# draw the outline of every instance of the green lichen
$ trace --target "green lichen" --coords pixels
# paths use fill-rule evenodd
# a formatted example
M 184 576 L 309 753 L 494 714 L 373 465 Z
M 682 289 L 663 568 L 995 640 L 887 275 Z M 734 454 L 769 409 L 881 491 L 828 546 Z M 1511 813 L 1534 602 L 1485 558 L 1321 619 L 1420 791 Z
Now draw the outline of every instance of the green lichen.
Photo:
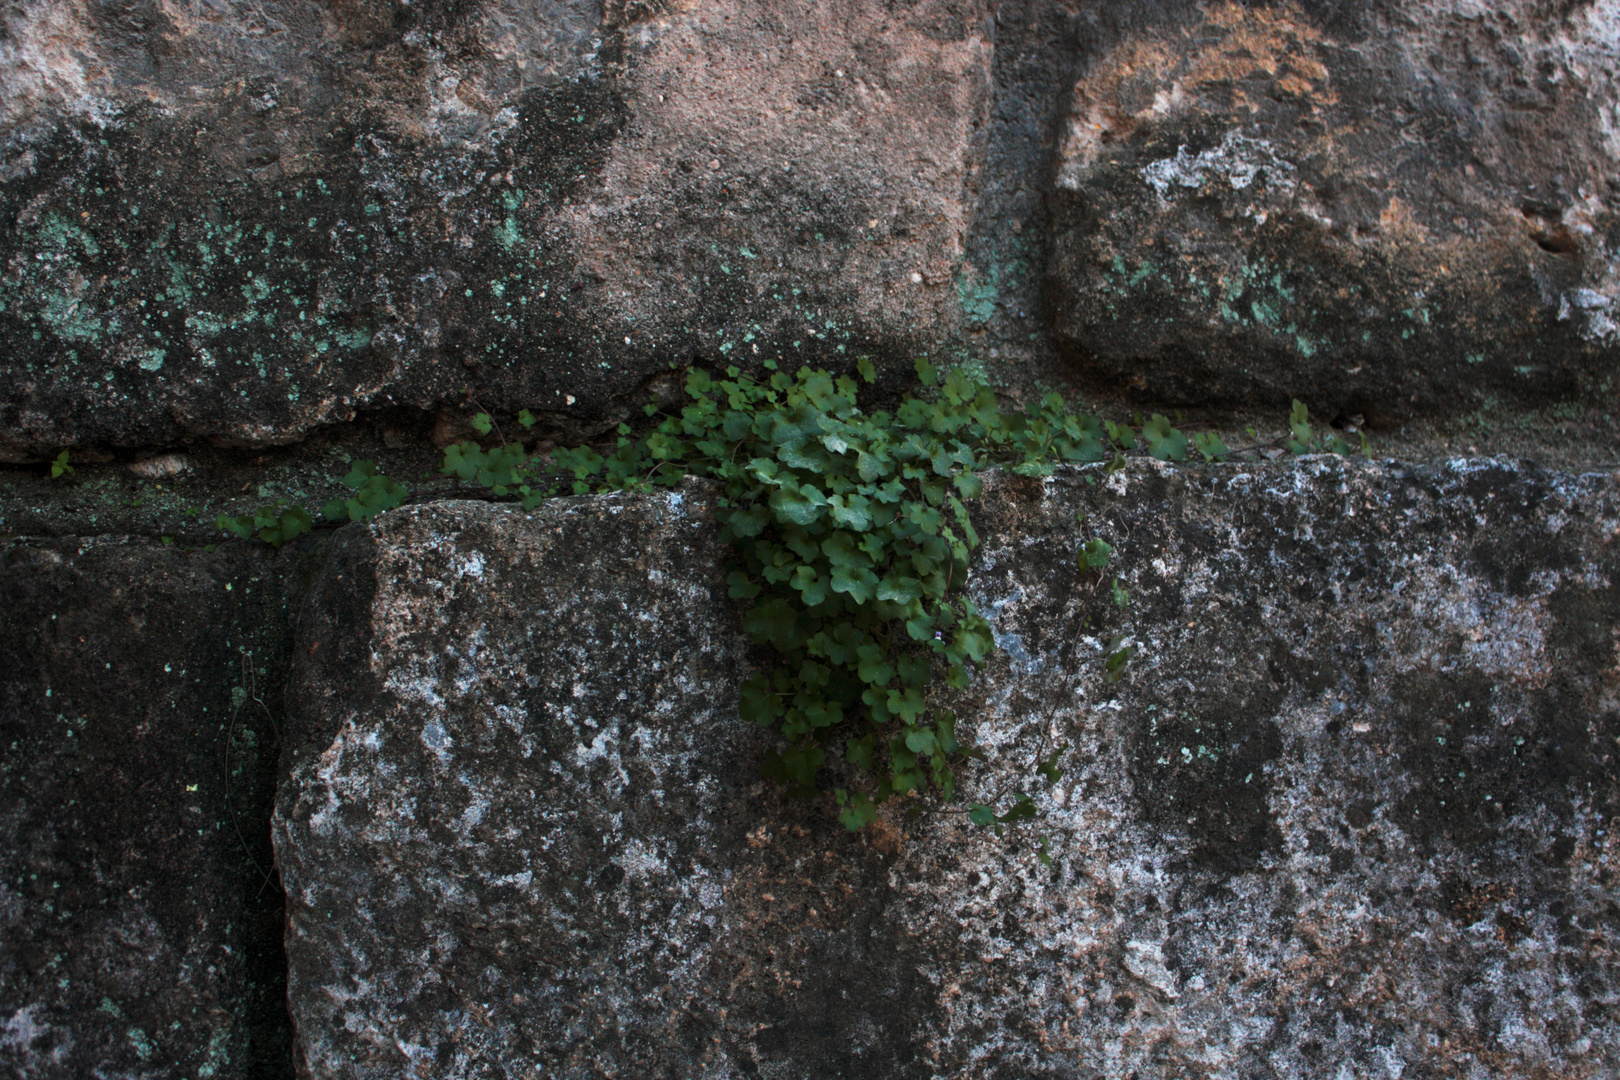
M 125 1034 L 134 1049 L 138 1058 L 143 1062 L 150 1061 L 157 1051 L 157 1047 L 141 1028 L 131 1026 Z
M 221 1028 L 213 1034 L 206 1052 L 207 1058 L 197 1069 L 198 1080 L 207 1080 L 219 1074 L 221 1067 L 228 1066 L 230 1059 L 228 1051 L 229 1031 Z
M 495 239 L 505 250 L 511 251 L 517 248 L 523 241 L 523 235 L 514 216 L 507 216 L 501 226 L 494 230 Z
M 983 325 L 991 321 L 995 316 L 999 295 L 999 270 L 993 264 L 983 276 L 974 275 L 966 265 L 958 270 L 955 279 L 959 306 L 967 319 L 972 323 Z

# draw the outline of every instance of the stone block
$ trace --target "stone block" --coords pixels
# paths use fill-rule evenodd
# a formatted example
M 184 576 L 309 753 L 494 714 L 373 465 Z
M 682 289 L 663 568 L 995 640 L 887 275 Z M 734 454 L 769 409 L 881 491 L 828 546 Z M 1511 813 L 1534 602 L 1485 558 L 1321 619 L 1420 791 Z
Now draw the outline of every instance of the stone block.
M 0 116 L 0 460 L 28 460 L 80 445 L 131 447 L 204 439 L 232 445 L 284 444 L 363 410 L 397 406 L 434 410 L 474 399 L 485 410 L 533 409 L 547 431 L 599 430 L 640 405 L 671 360 L 844 364 L 867 352 L 906 371 L 916 350 L 939 352 L 966 332 L 955 283 L 974 200 L 991 85 L 983 0 L 926 0 L 916 4 L 666 0 L 602 5 L 581 0 L 472 0 L 455 4 L 289 0 L 118 16 L 114 8 L 29 1 L 6 8 L 0 75 L 9 92 Z
M 1616 216 L 1616 16 L 1608 5 L 1404 0 L 1393 4 L 1245 4 L 1117 5 L 1092 14 L 1057 159 L 1048 283 L 1056 334 L 1087 369 L 1162 401 L 1251 405 L 1301 398 L 1319 413 L 1363 414 L 1375 423 L 1472 408 L 1492 400 L 1522 404 L 1611 393 L 1620 351 L 1620 220 Z
M 844 834 L 827 802 L 785 803 L 754 777 L 770 736 L 738 721 L 732 696 L 751 655 L 736 630 L 701 486 L 666 495 L 559 500 L 530 515 L 472 502 L 405 509 L 342 532 L 305 608 L 291 692 L 296 728 L 274 831 L 289 900 L 288 959 L 301 1074 L 313 1077 L 597 1075 L 971 1077 L 1602 1075 L 1619 1067 L 1616 866 L 1620 489 L 1612 476 L 1555 476 L 1509 461 L 1460 462 L 1425 470 L 1312 457 L 1296 464 L 1065 469 L 1049 479 L 995 478 L 975 513 L 984 538 L 968 588 L 995 626 L 1000 650 L 957 704 L 989 764 L 964 767 L 964 798 L 1004 805 L 1019 790 L 1036 795 L 1043 818 L 1000 837 L 919 799 L 894 802 L 866 833 Z M 1115 547 L 1107 572 L 1082 571 L 1076 549 L 1093 532 Z M 1123 680 L 1108 682 L 1103 659 L 1119 646 L 1134 649 Z M 1033 768 L 1057 750 L 1064 778 L 1047 787 Z
M 268 829 L 288 635 L 285 561 L 241 545 L 211 553 L 108 538 L 85 541 L 12 542 L 0 554 L 0 1076 L 38 1080 L 101 1077 L 185 1080 L 285 1077 L 292 1071 L 281 938 L 282 905 Z

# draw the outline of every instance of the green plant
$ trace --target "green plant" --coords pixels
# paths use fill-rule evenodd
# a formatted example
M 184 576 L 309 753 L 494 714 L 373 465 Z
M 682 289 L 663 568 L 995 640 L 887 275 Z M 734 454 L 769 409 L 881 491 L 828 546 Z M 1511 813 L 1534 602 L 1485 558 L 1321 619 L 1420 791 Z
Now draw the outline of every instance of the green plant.
M 1110 473 L 1134 453 L 1183 462 L 1191 449 L 1213 462 L 1235 454 L 1214 433 L 1183 434 L 1161 413 L 1127 426 L 1068 411 L 1060 396 L 1048 393 L 1032 411 L 1004 412 L 990 389 L 958 370 L 944 375 L 921 359 L 917 387 L 891 411 L 865 411 L 856 377 L 805 368 L 790 376 L 767 361 L 762 380 L 731 366 L 719 378 L 698 367 L 685 372 L 685 406 L 671 414 L 649 403 L 644 434 L 622 423 L 609 445 L 558 448 L 543 456 L 507 440 L 487 412 L 473 416 L 473 429 L 497 445 L 465 440 L 446 448 L 440 472 L 531 508 L 557 492 L 645 491 L 702 476 L 718 485 L 715 519 L 732 555 L 726 575 L 731 596 L 743 604 L 742 626 L 769 659 L 739 689 L 743 717 L 779 733 L 784 742 L 766 758 L 763 772 L 798 797 L 829 790 L 846 828 L 860 830 L 890 798 L 932 790 L 947 802 L 955 794 L 957 765 L 976 754 L 957 738 L 957 717 L 940 688 L 959 691 L 996 646 L 991 627 L 963 591 L 972 550 L 980 542 L 966 504 L 982 492 L 981 471 L 996 466 L 1024 476 L 1047 475 L 1061 462 L 1105 462 Z M 361 521 L 406 501 L 408 490 L 359 460 L 342 482 L 355 492 L 322 508 L 327 519 Z M 279 545 L 313 527 L 308 513 L 290 506 L 217 521 L 229 532 Z M 966 810 L 971 820 L 997 829 L 1036 817 L 1036 803 L 1027 792 L 1015 792 L 1002 810 L 977 802 Z M 1342 439 L 1313 439 L 1305 406 L 1295 401 L 1287 449 L 1347 451 Z M 1105 650 L 1103 678 L 1111 683 L 1123 678 L 1134 648 L 1120 635 Z M 1111 559 L 1111 545 L 1093 536 L 1076 553 L 1081 571 L 1100 575 Z M 1050 784 L 1060 778 L 1062 747 L 1037 762 L 1034 773 Z M 1130 597 L 1118 577 L 1109 584 L 1113 603 L 1124 610 Z M 855 373 L 870 385 L 877 373 L 863 357 Z M 526 430 L 536 422 L 526 409 L 516 419 Z
M 277 547 L 312 530 L 313 522 L 307 511 L 297 505 L 275 508 L 266 506 L 255 514 L 232 517 L 221 513 L 216 519 L 216 526 L 241 539 L 249 539 L 255 536 L 272 546 Z
M 374 463 L 368 460 L 352 461 L 350 471 L 340 482 L 354 491 L 352 497 L 331 499 L 322 507 L 321 516 L 331 522 L 366 520 L 403 504 L 409 496 L 409 491 L 401 484 L 377 472 Z M 236 516 L 221 514 L 215 518 L 215 526 L 244 541 L 256 537 L 276 548 L 313 530 L 316 522 L 304 507 L 295 504 L 286 506 L 265 506 L 255 513 Z
M 69 460 L 70 452 L 64 448 L 50 464 L 50 477 L 57 480 L 65 475 L 73 475 L 76 470 Z
M 669 416 L 648 405 L 653 428 L 638 439 L 625 424 L 605 453 L 588 446 L 555 450 L 546 461 L 505 442 L 489 449 L 467 440 L 447 450 L 443 471 L 532 504 L 560 482 L 577 494 L 603 490 L 646 490 L 701 475 L 720 485 L 715 517 L 733 558 L 726 575 L 732 597 L 744 603 L 743 627 L 771 659 L 740 688 L 742 716 L 781 733 L 785 743 L 767 757 L 763 772 L 798 796 L 814 795 L 824 771 L 836 777 L 830 790 L 846 826 L 856 830 L 873 821 L 879 805 L 895 796 L 932 789 L 949 800 L 966 750 L 957 738 L 955 713 L 937 700 L 936 687 L 965 688 L 969 671 L 995 648 L 990 626 L 962 591 L 977 536 L 965 503 L 983 490 L 977 472 L 996 465 L 1026 476 L 1049 474 L 1057 462 L 1101 461 L 1135 447 L 1133 432 L 1069 413 L 1058 395 L 1048 395 L 1033 412 L 1003 413 L 992 391 L 958 371 L 945 375 L 919 360 L 919 388 L 892 412 L 863 410 L 856 378 L 807 369 L 790 376 L 768 364 L 763 382 L 732 366 L 718 379 L 700 368 L 686 372 L 684 408 Z M 1151 427 L 1150 453 L 1180 453 L 1187 441 L 1163 423 Z M 992 820 L 1001 824 L 1021 820 L 1034 809 L 1026 796 Z M 855 365 L 861 381 L 876 380 L 869 360 Z M 1105 563 L 1108 546 L 1097 540 L 1088 557 Z M 474 430 L 496 430 L 487 416 L 478 416 Z
M 844 825 L 856 830 L 873 821 L 879 805 L 896 796 L 932 789 L 948 801 L 955 792 L 955 764 L 964 758 L 954 711 L 939 702 L 936 687 L 965 688 L 970 673 L 995 647 L 990 626 L 963 591 L 971 552 L 979 540 L 965 504 L 983 490 L 977 472 L 996 465 L 1029 476 L 1049 474 L 1057 462 L 1095 462 L 1134 446 L 1134 432 L 1067 412 L 1060 397 L 1048 395 L 1033 412 L 1003 413 L 992 391 L 957 371 L 945 376 L 920 360 L 918 393 L 907 395 L 893 412 L 862 410 L 856 380 L 822 371 L 772 372 L 763 383 L 733 367 L 718 379 L 696 368 L 686 375 L 687 405 L 637 441 L 623 432 L 611 456 L 565 452 L 559 462 L 575 475 L 575 491 L 675 484 L 685 475 L 706 476 L 721 485 L 715 517 L 734 556 L 727 576 L 732 597 L 744 602 L 743 627 L 772 659 L 742 685 L 740 698 L 743 717 L 781 733 L 785 744 L 768 756 L 763 771 L 797 796 L 813 795 L 825 769 Z M 1034 803 L 1022 794 L 1007 811 L 972 808 L 972 819 L 1007 825 L 1033 814 Z M 1184 450 L 1186 439 L 1150 422 L 1149 452 L 1166 455 Z M 1098 539 L 1080 556 L 1088 568 L 1105 564 L 1109 548 Z M 864 359 L 856 369 L 868 383 L 876 374 Z
M 1335 433 L 1313 434 L 1307 407 L 1297 399 L 1293 399 L 1290 417 L 1290 436 L 1286 444 L 1288 451 L 1296 455 L 1319 452 L 1347 455 L 1352 451 L 1344 439 Z M 1361 436 L 1361 449 L 1364 454 L 1367 448 L 1366 435 Z
M 402 485 L 377 472 L 373 461 L 359 460 L 352 463 L 351 471 L 340 482 L 356 492 L 352 497 L 332 499 L 322 507 L 322 516 L 330 520 L 363 521 L 403 504 L 409 493 Z

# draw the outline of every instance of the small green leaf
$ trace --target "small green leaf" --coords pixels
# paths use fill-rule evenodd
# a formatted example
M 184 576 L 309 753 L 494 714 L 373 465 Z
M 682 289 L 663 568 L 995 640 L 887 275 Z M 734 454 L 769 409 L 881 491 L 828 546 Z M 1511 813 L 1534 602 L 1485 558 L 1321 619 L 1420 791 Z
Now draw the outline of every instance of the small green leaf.
M 963 499 L 977 498 L 982 492 L 983 484 L 978 476 L 970 472 L 962 472 L 953 477 L 953 481 Z
M 912 753 L 919 755 L 926 755 L 934 753 L 937 748 L 936 738 L 933 731 L 925 729 L 908 731 L 905 735 L 905 744 Z
M 234 518 L 224 514 L 220 514 L 216 518 L 215 523 L 218 528 L 244 540 L 252 538 L 253 530 L 253 518 L 246 516 Z
M 1291 435 L 1288 447 L 1290 452 L 1297 455 L 1309 453 L 1312 433 L 1307 406 L 1297 399 L 1293 399 L 1289 422 Z
M 902 685 L 919 689 L 926 687 L 931 676 L 932 664 L 928 659 L 908 653 L 903 653 L 897 658 L 896 666 Z
M 1134 651 L 1132 646 L 1124 646 L 1115 648 L 1106 655 L 1104 665 L 1105 672 L 1104 681 L 1111 684 L 1120 681 L 1123 677 L 1128 663 Z
M 894 677 L 894 668 L 887 660 L 885 650 L 877 644 L 866 644 L 860 646 L 857 652 L 859 659 L 858 673 L 863 682 L 876 686 L 886 686 Z
M 1112 554 L 1113 547 L 1099 537 L 1093 537 L 1080 546 L 1078 561 L 1081 568 L 1087 570 L 1101 569 L 1107 565 Z
M 994 640 L 988 624 L 982 617 L 972 616 L 964 620 L 958 630 L 957 639 L 969 657 L 976 663 L 982 662 L 987 655 L 994 649 Z
M 341 482 L 352 489 L 356 489 L 360 487 L 376 473 L 374 461 L 360 459 L 353 461 L 349 473 L 343 478 Z
M 914 577 L 890 573 L 882 579 L 876 591 L 876 595 L 879 600 L 888 600 L 903 604 L 922 597 L 923 591 L 921 583 Z
M 486 413 L 481 412 L 472 417 L 471 424 L 474 430 L 481 434 L 487 435 L 493 430 L 493 423 L 491 417 Z
M 805 607 L 815 607 L 825 602 L 830 584 L 828 578 L 818 573 L 815 567 L 807 565 L 800 565 L 795 569 L 791 585 L 801 593 Z
M 1230 452 L 1222 439 L 1216 434 L 1212 432 L 1198 432 L 1193 434 L 1192 441 L 1194 448 L 1203 456 L 1206 461 L 1224 461 Z
M 739 712 L 744 720 L 763 726 L 770 726 L 776 722 L 782 711 L 781 697 L 770 690 L 769 681 L 763 674 L 757 673 L 745 679 L 740 689 Z
M 744 572 L 740 570 L 732 570 L 727 574 L 728 594 L 733 599 L 752 599 L 760 594 L 760 587 Z
M 1062 744 L 1049 755 L 1037 764 L 1036 771 L 1048 784 L 1056 784 L 1064 775 L 1063 770 L 1058 767 L 1058 763 L 1068 748 L 1068 744 Z
M 1187 458 L 1188 438 L 1172 426 L 1165 415 L 1155 413 L 1142 428 L 1143 439 L 1151 456 L 1160 460 L 1183 461 Z
M 828 502 L 824 494 L 813 485 L 802 485 L 790 479 L 772 493 L 769 503 L 778 520 L 802 526 L 810 525 L 825 515 Z
M 833 568 L 831 580 L 832 591 L 847 595 L 858 604 L 864 604 L 875 598 L 879 582 L 878 578 L 871 570 L 857 566 L 840 565 Z
M 750 538 L 760 535 L 770 517 L 770 510 L 766 505 L 755 504 L 733 511 L 721 521 L 736 538 Z
M 834 794 L 840 797 L 836 799 L 843 808 L 839 815 L 840 822 L 851 832 L 857 832 L 874 821 L 877 814 L 877 808 L 870 796 L 860 792 L 846 794 L 841 788 Z
M 1013 806 L 996 818 L 997 823 L 1010 824 L 1026 820 L 1032 820 L 1038 816 L 1038 810 L 1032 799 L 1027 795 L 1019 794 Z

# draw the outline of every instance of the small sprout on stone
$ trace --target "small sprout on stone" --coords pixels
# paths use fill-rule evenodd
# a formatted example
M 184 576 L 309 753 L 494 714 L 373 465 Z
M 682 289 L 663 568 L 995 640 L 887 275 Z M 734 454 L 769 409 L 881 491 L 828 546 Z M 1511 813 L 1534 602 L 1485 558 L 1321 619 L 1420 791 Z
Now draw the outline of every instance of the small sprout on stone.
M 1057 784 L 1065 772 L 1057 766 L 1063 755 L 1069 748 L 1068 743 L 1063 743 L 1037 764 L 1036 771 L 1048 784 Z
M 275 508 L 266 506 L 255 514 L 232 517 L 222 514 L 216 518 L 216 526 L 241 539 L 250 539 L 255 536 L 274 547 L 279 547 L 291 540 L 312 530 L 313 522 L 309 514 L 302 507 L 294 506 Z
M 363 521 L 403 504 L 409 494 L 406 488 L 376 471 L 375 463 L 368 460 L 356 460 L 341 483 L 355 491 L 353 497 L 333 499 L 322 507 L 322 516 L 330 520 Z
M 1312 428 L 1309 422 L 1308 408 L 1299 399 L 1293 399 L 1289 422 L 1291 437 L 1287 445 L 1289 452 L 1297 455 L 1309 453 L 1311 449 Z
M 1230 452 L 1228 448 L 1218 434 L 1211 432 L 1196 432 L 1191 436 L 1193 448 L 1208 462 L 1224 461 Z
M 1188 443 L 1188 438 L 1172 425 L 1166 416 L 1156 413 L 1142 427 L 1142 436 L 1150 455 L 1157 459 L 1177 462 L 1186 460 Z
M 1111 684 L 1119 682 L 1124 676 L 1127 665 L 1134 651 L 1133 647 L 1123 644 L 1123 637 L 1116 637 L 1110 646 L 1104 661 L 1104 683 Z

